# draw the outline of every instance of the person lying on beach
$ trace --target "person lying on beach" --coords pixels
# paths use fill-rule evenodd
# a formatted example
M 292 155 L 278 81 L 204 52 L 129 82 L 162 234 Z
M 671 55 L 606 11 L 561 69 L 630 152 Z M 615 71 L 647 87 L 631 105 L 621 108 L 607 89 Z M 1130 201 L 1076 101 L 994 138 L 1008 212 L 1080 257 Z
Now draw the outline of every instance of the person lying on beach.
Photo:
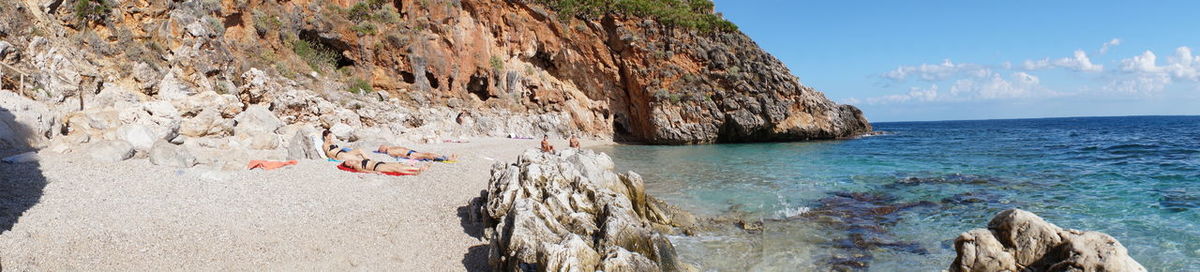
M 444 161 L 453 161 L 457 159 L 457 154 L 452 154 L 449 156 L 426 152 L 420 152 L 401 146 L 393 146 L 381 145 L 377 151 L 396 158 L 403 158 L 415 160 Z
M 578 137 L 574 135 L 573 134 L 569 140 L 569 145 L 571 148 L 578 149 L 580 148 L 580 143 Z
M 541 150 L 548 153 L 550 152 L 554 152 L 555 150 L 554 146 L 549 143 L 548 139 L 548 135 L 544 135 L 543 139 L 541 142 Z
M 429 166 L 427 165 L 419 167 L 409 165 L 402 163 L 397 163 L 376 161 L 368 159 L 351 159 L 342 162 L 342 166 L 353 169 L 360 172 L 375 173 L 399 173 L 411 175 L 415 175 L 420 173 L 429 168 Z
M 368 158 L 366 154 L 360 150 L 355 150 L 348 147 L 340 147 L 334 143 L 334 138 L 331 131 L 325 130 L 322 134 L 324 141 L 323 143 L 325 155 L 329 158 L 335 160 L 344 161 L 352 159 L 364 160 Z

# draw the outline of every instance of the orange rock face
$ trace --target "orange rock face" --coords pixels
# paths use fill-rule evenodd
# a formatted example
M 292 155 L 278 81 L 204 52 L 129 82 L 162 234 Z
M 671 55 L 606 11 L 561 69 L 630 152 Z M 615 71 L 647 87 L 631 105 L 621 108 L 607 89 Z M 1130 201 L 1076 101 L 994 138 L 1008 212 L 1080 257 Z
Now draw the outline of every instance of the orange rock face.
M 740 32 L 705 33 L 668 26 L 642 18 L 608 15 L 595 19 L 563 18 L 545 6 L 524 1 L 484 0 L 365 0 L 243 0 L 184 2 L 122 1 L 103 25 L 100 37 L 119 41 L 122 34 L 150 49 L 142 57 L 118 53 L 129 61 L 149 63 L 159 73 L 178 67 L 179 78 L 204 90 L 244 84 L 238 75 L 254 68 L 300 81 L 314 72 L 346 84 L 361 82 L 415 107 L 446 106 L 467 112 L 491 110 L 524 113 L 565 113 L 576 132 L 619 140 L 663 144 L 806 140 L 848 137 L 871 131 L 871 126 L 856 107 L 835 104 L 816 91 L 802 85 L 784 65 Z M 328 58 L 314 57 L 297 46 L 302 41 L 330 54 Z M 52 13 L 67 19 L 72 11 L 61 7 Z M 323 89 L 323 82 L 309 82 L 311 89 Z M 171 52 L 170 58 L 155 58 Z

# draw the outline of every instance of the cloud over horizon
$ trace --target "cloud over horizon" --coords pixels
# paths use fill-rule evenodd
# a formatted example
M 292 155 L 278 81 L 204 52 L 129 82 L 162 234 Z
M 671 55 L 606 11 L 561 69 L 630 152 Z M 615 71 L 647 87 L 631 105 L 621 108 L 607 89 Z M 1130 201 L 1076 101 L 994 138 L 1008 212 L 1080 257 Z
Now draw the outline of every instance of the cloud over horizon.
M 1117 68 L 1109 69 L 1092 59 L 1092 55 L 1081 49 L 1074 50 L 1070 56 L 1057 58 L 1028 59 L 1015 66 L 1008 61 L 995 65 L 968 63 L 957 63 L 948 58 L 937 64 L 924 64 L 912 66 L 900 66 L 893 70 L 877 75 L 888 85 L 907 83 L 911 79 L 926 83 L 915 86 L 907 86 L 907 92 L 863 98 L 848 98 L 845 102 L 872 105 L 907 103 L 956 102 L 1045 98 L 1078 95 L 1103 95 L 1116 96 L 1133 94 L 1151 95 L 1180 82 L 1185 82 L 1200 85 L 1200 58 L 1194 55 L 1189 47 L 1181 46 L 1160 65 L 1158 55 L 1148 49 L 1141 54 L 1122 59 L 1109 61 Z M 1054 83 L 1075 83 L 1070 80 L 1081 81 L 1078 90 L 1062 91 L 1042 86 L 1044 79 Z M 1115 38 L 1100 45 L 1095 55 L 1105 55 L 1112 48 L 1121 44 L 1123 40 Z M 1046 79 L 1034 73 L 1055 71 L 1052 77 Z

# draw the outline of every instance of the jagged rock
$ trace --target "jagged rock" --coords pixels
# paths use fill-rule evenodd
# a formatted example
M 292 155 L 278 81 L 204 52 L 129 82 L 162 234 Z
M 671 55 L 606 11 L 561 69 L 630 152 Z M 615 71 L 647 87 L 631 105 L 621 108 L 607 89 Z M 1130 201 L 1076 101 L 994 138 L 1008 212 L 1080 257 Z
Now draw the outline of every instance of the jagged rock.
M 125 141 L 115 140 L 107 140 L 94 143 L 89 147 L 89 154 L 92 159 L 105 162 L 116 162 L 125 160 L 130 158 L 134 155 L 135 151 L 133 146 Z
M 204 24 L 200 21 L 194 21 L 186 26 L 188 33 L 195 37 L 199 37 L 203 38 L 208 36 L 210 32 Z
M 162 78 L 159 72 L 152 66 L 144 62 L 139 62 L 133 66 L 133 77 L 140 83 L 139 87 L 143 89 L 147 89 L 157 85 Z
M 349 125 L 342 123 L 337 123 L 329 128 L 330 131 L 336 138 L 344 140 L 348 140 L 352 139 L 354 128 Z
M 158 140 L 153 145 L 149 152 L 149 159 L 152 164 L 177 168 L 188 168 L 197 165 L 197 160 L 188 149 L 182 146 L 175 145 L 163 140 Z
M 647 195 L 631 198 L 628 192 L 644 192 L 640 178 L 634 173 L 619 175 L 613 172 L 614 166 L 609 156 L 588 151 L 564 151 L 560 154 L 551 154 L 530 150 L 521 155 L 515 164 L 494 164 L 485 206 L 480 209 L 487 227 L 485 235 L 491 243 L 490 260 L 496 269 L 511 271 L 530 264 L 556 271 L 575 269 L 585 271 L 617 269 L 616 271 L 673 271 L 683 267 L 675 257 L 674 247 L 660 233 L 690 226 L 679 225 L 685 220 L 671 220 L 682 217 L 680 210 L 661 207 L 667 205 Z M 633 207 L 644 207 L 640 213 Z M 598 256 L 599 252 L 606 252 L 604 257 Z M 592 237 L 585 240 L 578 237 Z
M 150 128 L 144 125 L 134 124 L 128 124 L 117 129 L 117 139 L 124 141 L 133 146 L 135 150 L 143 151 L 150 150 L 155 141 L 160 139 L 161 137 Z
M 658 264 L 642 255 L 638 253 L 628 251 L 623 248 L 617 248 L 609 249 L 602 264 L 602 270 L 608 272 L 630 272 L 653 271 L 664 271 Z
M 1102 233 L 1063 229 L 1046 221 L 1034 214 L 1020 209 L 1009 209 L 998 214 L 988 223 L 988 229 L 975 229 L 962 234 L 955 240 L 955 248 L 958 255 L 950 267 L 950 272 L 983 271 L 1147 271 L 1144 267 L 1128 256 L 1127 250 L 1112 237 Z
M 198 114 L 202 111 L 210 109 L 214 110 L 220 115 L 224 117 L 233 117 L 240 113 L 243 107 L 243 103 L 236 97 L 232 95 L 222 95 L 212 91 L 207 91 L 199 94 L 193 95 L 185 99 L 176 101 L 174 105 L 181 115 L 185 116 Z
M 180 125 L 179 134 L 192 137 L 203 137 L 211 135 L 218 136 L 222 136 L 227 135 L 231 132 L 234 125 L 234 121 L 229 119 L 223 119 L 217 110 L 209 109 L 201 112 L 194 117 L 184 120 Z
M 178 78 L 177 71 L 174 70 L 168 71 L 158 83 L 157 88 L 158 88 L 157 93 L 160 98 L 170 100 L 184 99 L 193 94 L 193 90 L 185 83 Z
M 260 150 L 272 150 L 277 148 L 280 143 L 279 138 L 276 134 L 270 133 L 262 133 L 260 134 L 255 134 L 250 137 L 250 148 Z
M 297 131 L 289 142 L 287 149 L 288 153 L 287 158 L 289 160 L 316 159 L 320 159 L 321 157 L 318 150 L 314 149 L 314 143 L 311 137 L 306 137 L 302 131 Z
M 236 135 L 241 135 L 245 134 L 249 135 L 260 134 L 272 134 L 285 124 L 279 118 L 264 105 L 252 105 L 234 118 L 237 124 L 234 130 Z
M 42 104 L 11 92 L 0 91 L 0 148 L 36 148 L 44 146 L 48 142 L 48 138 L 55 124 L 55 118 L 48 107 Z
M 15 50 L 12 45 L 12 44 L 5 41 L 0 41 L 0 60 L 2 60 L 6 58 L 8 54 L 14 51 L 16 51 Z

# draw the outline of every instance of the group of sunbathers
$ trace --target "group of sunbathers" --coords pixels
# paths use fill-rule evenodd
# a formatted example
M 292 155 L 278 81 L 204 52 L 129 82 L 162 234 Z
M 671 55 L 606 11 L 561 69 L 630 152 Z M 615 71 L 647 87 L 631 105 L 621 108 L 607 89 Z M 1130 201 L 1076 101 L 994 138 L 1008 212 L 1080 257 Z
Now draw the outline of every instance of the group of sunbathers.
M 544 135 L 543 139 L 541 142 L 541 147 L 540 149 L 544 152 L 554 152 L 555 148 L 549 141 L 548 135 Z M 579 139 L 573 134 L 569 139 L 569 148 L 580 149 L 580 144 Z
M 361 150 L 338 146 L 331 131 L 325 130 L 322 135 L 325 155 L 331 160 L 340 161 L 342 166 L 359 172 L 376 173 L 395 173 L 409 175 L 418 174 L 429 168 L 428 164 L 419 167 L 407 163 L 397 162 L 385 162 L 370 159 L 367 153 Z M 437 162 L 448 161 L 453 161 L 457 159 L 457 155 L 442 155 L 434 153 L 420 152 L 401 146 L 394 146 L 382 145 L 374 152 L 388 155 L 394 158 L 418 161 L 433 161 Z M 555 152 L 555 147 L 550 144 L 548 135 L 544 135 L 540 148 L 544 152 Z M 569 138 L 569 146 L 576 149 L 580 148 L 579 138 L 573 135 Z
M 322 135 L 325 155 L 332 160 L 340 161 L 342 166 L 361 172 L 376 173 L 396 173 L 414 175 L 428 169 L 428 165 L 418 167 L 406 163 L 396 162 L 385 162 L 370 159 L 368 155 L 361 150 L 338 146 L 330 130 L 325 130 Z M 457 155 L 446 156 L 433 153 L 421 152 L 399 146 L 392 146 L 382 145 L 377 149 L 378 153 L 386 154 L 392 157 L 420 161 L 452 161 L 457 159 Z

